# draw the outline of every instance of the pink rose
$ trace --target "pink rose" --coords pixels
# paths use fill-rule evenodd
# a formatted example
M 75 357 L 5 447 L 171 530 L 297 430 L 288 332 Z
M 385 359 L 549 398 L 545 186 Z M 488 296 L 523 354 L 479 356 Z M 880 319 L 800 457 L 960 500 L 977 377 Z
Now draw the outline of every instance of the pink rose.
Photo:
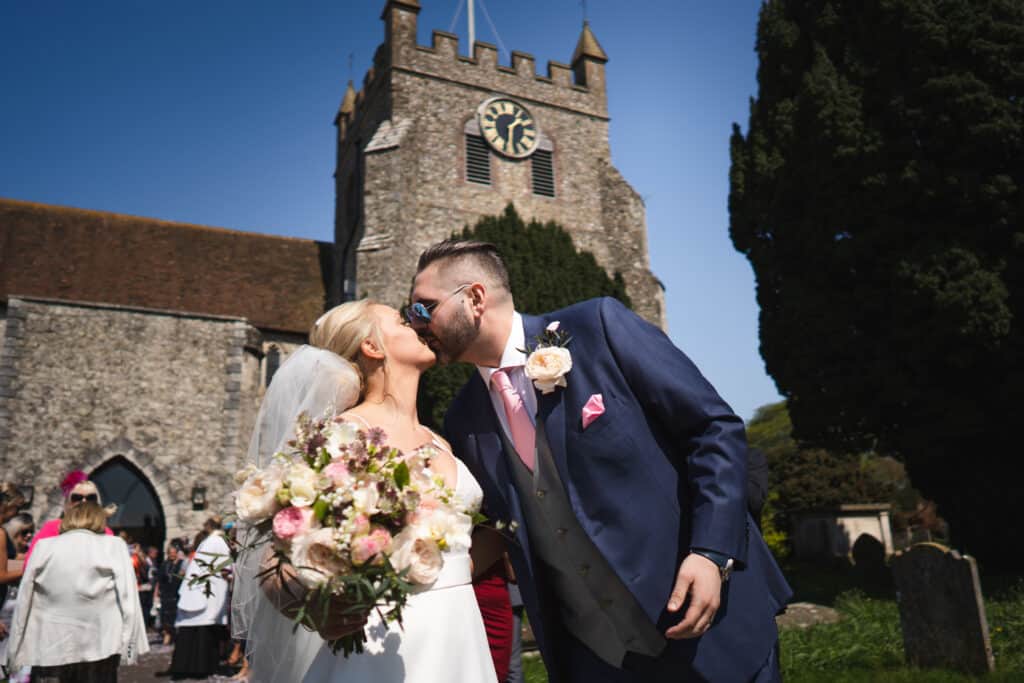
M 336 488 L 343 488 L 350 482 L 351 478 L 347 467 L 343 461 L 339 460 L 334 460 L 325 467 L 321 472 L 321 474 L 330 478 Z
M 369 519 L 365 514 L 357 514 L 353 519 L 353 528 L 352 533 L 356 536 L 369 534 L 371 526 Z
M 441 504 L 439 500 L 433 495 L 428 493 L 421 496 L 415 509 L 409 512 L 406 519 L 406 525 L 415 525 L 430 517 L 432 513 L 438 509 Z
M 354 537 L 351 546 L 351 557 L 353 565 L 358 566 L 372 560 L 379 560 L 382 553 L 389 552 L 392 539 L 390 534 L 385 528 L 375 525 L 369 535 Z
M 276 513 L 273 519 L 273 532 L 278 539 L 289 542 L 298 536 L 304 535 L 310 531 L 312 527 L 314 514 L 312 508 L 306 507 L 295 507 L 289 506 Z

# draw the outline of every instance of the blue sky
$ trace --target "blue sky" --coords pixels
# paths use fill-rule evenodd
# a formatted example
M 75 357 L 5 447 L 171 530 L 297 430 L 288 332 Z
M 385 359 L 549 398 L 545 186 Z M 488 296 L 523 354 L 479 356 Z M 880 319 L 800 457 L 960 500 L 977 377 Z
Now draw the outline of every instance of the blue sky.
M 382 0 L 303 0 L 295 2 L 252 0 L 104 1 L 0 0 L 0 196 L 328 241 L 333 237 L 335 134 L 332 121 L 349 77 L 359 84 L 383 35 Z M 752 270 L 728 239 L 728 139 L 733 121 L 747 127 L 749 98 L 756 93 L 755 35 L 759 0 L 645 0 L 588 0 L 587 12 L 593 31 L 611 59 L 607 64 L 613 162 L 646 201 L 652 269 L 665 285 L 670 334 L 739 414 L 749 420 L 758 406 L 780 399 L 758 352 L 758 316 Z M 583 17 L 580 0 L 477 0 L 477 39 L 533 54 L 542 73 L 548 60 L 569 62 Z M 429 45 L 431 29 L 450 29 L 460 0 L 421 0 L 419 42 Z M 465 10 L 454 27 L 467 53 Z

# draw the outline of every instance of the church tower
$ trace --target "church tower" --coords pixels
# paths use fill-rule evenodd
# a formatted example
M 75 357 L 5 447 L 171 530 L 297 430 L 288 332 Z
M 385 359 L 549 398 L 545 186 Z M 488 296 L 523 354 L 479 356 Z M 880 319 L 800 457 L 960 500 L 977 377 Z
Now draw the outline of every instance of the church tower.
M 386 35 L 358 92 L 350 81 L 336 117 L 337 141 L 335 245 L 339 272 L 331 296 L 334 302 L 369 296 L 396 306 L 405 300 L 420 251 L 484 216 L 499 214 L 510 201 L 525 220 L 556 221 L 569 231 L 577 248 L 591 252 L 610 275 L 620 271 L 637 312 L 656 325 L 665 326 L 663 290 L 650 270 L 643 201 L 610 162 L 605 66 L 608 58 L 588 24 L 584 23 L 570 65 L 548 61 L 546 75 L 537 75 L 533 55 L 512 51 L 512 65 L 499 64 L 497 47 L 477 41 L 469 58 L 459 54 L 458 36 L 434 30 L 430 47 L 416 44 L 419 0 L 387 0 L 382 15 Z

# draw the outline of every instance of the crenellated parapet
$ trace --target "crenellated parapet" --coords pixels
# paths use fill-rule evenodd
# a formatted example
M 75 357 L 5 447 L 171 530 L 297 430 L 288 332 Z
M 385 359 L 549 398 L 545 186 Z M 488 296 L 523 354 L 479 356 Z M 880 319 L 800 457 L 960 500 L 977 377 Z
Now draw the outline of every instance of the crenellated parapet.
M 500 64 L 497 46 L 477 40 L 472 48 L 472 56 L 461 56 L 459 36 L 440 30 L 433 31 L 430 46 L 417 44 L 417 20 L 421 4 L 415 0 L 387 0 L 382 15 L 385 26 L 385 40 L 374 60 L 374 72 L 378 77 L 383 71 L 404 73 L 443 80 L 488 92 L 501 92 L 527 101 L 534 100 L 607 120 L 607 102 L 604 71 L 607 57 L 586 23 L 583 28 L 570 64 L 548 60 L 544 73 L 538 73 L 534 55 L 513 50 L 510 64 Z M 366 78 L 363 90 L 367 90 L 374 78 Z

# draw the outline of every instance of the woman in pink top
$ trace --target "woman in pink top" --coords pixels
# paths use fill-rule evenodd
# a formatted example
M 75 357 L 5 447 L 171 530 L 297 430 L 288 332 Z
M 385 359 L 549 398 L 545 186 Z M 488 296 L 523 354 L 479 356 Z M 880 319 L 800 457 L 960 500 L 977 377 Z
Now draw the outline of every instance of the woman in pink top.
M 64 512 L 87 500 L 102 505 L 99 492 L 94 482 L 88 480 L 88 475 L 81 471 L 74 471 L 65 477 L 61 484 L 61 488 L 64 495 Z M 46 522 L 38 529 L 33 538 L 24 559 L 24 565 L 26 565 L 37 542 L 41 539 L 58 536 L 60 532 L 61 519 L 55 519 Z M 106 526 L 105 531 L 106 535 L 113 535 L 112 530 Z

